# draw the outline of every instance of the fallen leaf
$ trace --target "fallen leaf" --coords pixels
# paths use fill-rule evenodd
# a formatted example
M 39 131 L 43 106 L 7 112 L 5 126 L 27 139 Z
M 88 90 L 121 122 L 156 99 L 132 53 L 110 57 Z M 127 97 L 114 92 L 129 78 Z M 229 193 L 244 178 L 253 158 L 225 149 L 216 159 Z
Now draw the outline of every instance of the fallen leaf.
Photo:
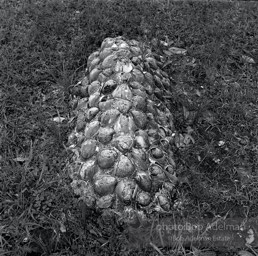
M 193 131 L 194 133 L 194 131 L 191 126 L 188 126 L 187 129 L 187 134 L 191 134 Z
M 164 68 L 169 65 L 173 63 L 173 61 L 171 60 L 168 61 L 161 67 Z
M 184 138 L 184 144 L 187 145 L 188 145 L 192 142 L 194 145 L 195 141 L 194 139 L 191 135 L 187 134 L 186 134 Z
M 157 47 L 158 45 L 158 39 L 157 38 L 153 38 L 151 41 L 152 45 Z
M 189 115 L 190 112 L 189 112 L 185 106 L 183 106 L 183 110 L 184 118 L 187 119 Z
M 203 119 L 210 124 L 214 124 L 216 120 L 215 115 L 214 113 L 208 110 L 204 112 L 203 113 Z
M 196 91 L 196 95 L 200 97 L 201 96 L 201 92 L 197 89 Z
M 252 178 L 251 171 L 252 170 L 247 170 L 249 169 L 244 166 L 242 168 L 241 166 L 236 168 L 235 169 L 240 179 L 242 184 L 244 185 L 244 184 L 248 183 L 248 181 Z
M 245 240 L 246 240 L 246 244 L 250 244 L 249 245 L 255 240 L 254 233 L 253 229 L 250 228 L 247 232 L 248 235 Z
M 242 59 L 246 62 L 251 64 L 255 64 L 255 63 L 254 59 L 248 56 L 244 55 L 242 55 Z
M 175 143 L 178 149 L 179 148 L 184 146 L 184 136 L 181 134 L 176 134 L 175 139 Z
M 193 256 L 199 256 L 201 251 L 197 248 L 196 249 L 193 245 L 192 247 L 192 250 Z
M 165 41 L 161 41 L 166 44 L 163 46 L 170 46 L 174 44 L 174 41 L 169 39 L 169 38 L 166 34 L 165 37 Z
M 168 49 L 171 54 L 180 54 L 185 55 L 187 51 L 186 49 L 174 47 L 171 47 Z
M 190 59 L 188 59 L 185 64 L 187 66 L 195 67 L 197 64 L 196 63 L 196 59 L 194 58 Z
M 172 56 L 173 55 L 170 51 L 164 50 L 163 49 L 164 54 L 166 54 L 168 56 Z
M 24 157 L 17 157 L 12 160 L 19 162 L 24 162 L 28 161 L 28 158 Z
M 238 254 L 240 256 L 255 256 L 253 254 L 247 251 L 241 250 L 243 251 L 239 251 Z
M 63 234 L 64 233 L 66 232 L 66 228 L 64 224 L 61 222 L 60 223 L 60 230 Z
M 51 120 L 58 123 L 62 123 L 66 118 L 62 117 L 55 117 Z
M 218 146 L 222 146 L 226 143 L 225 142 L 221 140 L 221 141 L 218 142 Z
M 167 45 L 168 47 L 168 43 L 164 41 L 160 40 L 160 44 L 166 47 Z
M 215 256 L 218 254 L 214 251 L 204 251 L 200 252 L 199 256 Z

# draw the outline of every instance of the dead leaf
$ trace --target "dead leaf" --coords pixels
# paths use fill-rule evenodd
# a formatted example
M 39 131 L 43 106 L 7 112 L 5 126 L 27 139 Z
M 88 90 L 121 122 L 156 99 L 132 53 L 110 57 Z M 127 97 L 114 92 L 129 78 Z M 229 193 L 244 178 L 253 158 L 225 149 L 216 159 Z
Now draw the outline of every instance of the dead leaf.
M 249 182 L 252 177 L 251 172 L 251 170 L 250 170 L 244 166 L 242 168 L 241 166 L 236 168 L 235 169 L 239 177 L 242 184 L 243 185 Z
M 197 248 L 193 246 L 192 245 L 192 250 L 193 256 L 199 256 L 199 255 L 201 251 Z
M 189 134 L 183 134 L 185 135 L 180 134 L 176 136 L 175 139 L 175 143 L 178 148 L 184 148 L 190 144 L 191 142 L 194 143 L 195 143 L 195 141 L 193 137 Z
M 184 144 L 187 145 L 188 145 L 192 142 L 194 145 L 195 141 L 194 139 L 191 135 L 187 134 L 186 134 L 184 138 Z
M 184 117 L 186 120 L 189 116 L 189 112 L 190 113 L 185 106 L 183 106 L 183 111 Z
M 191 134 L 193 131 L 194 133 L 194 131 L 191 126 L 188 126 L 187 129 L 187 134 Z
M 62 117 L 55 117 L 51 120 L 58 123 L 62 123 L 66 118 Z
M 173 63 L 173 61 L 171 60 L 168 61 L 161 67 L 164 68 L 169 65 Z
M 214 113 L 208 110 L 207 110 L 203 112 L 203 120 L 204 120 L 210 124 L 214 124 L 216 120 L 215 115 Z
M 218 142 L 218 146 L 222 146 L 226 143 L 225 142 L 221 140 Z
M 194 58 L 190 59 L 188 59 L 185 64 L 187 66 L 195 67 L 197 64 L 196 63 L 196 59 Z
M 175 139 L 175 143 L 178 149 L 179 148 L 184 146 L 184 136 L 181 134 L 176 134 Z
M 168 49 L 171 54 L 180 54 L 185 55 L 187 51 L 186 49 L 174 47 L 171 47 Z
M 244 55 L 242 55 L 242 58 L 246 63 L 255 64 L 255 63 L 254 59 L 248 56 Z
M 201 92 L 197 89 L 196 91 L 196 95 L 200 97 L 201 96 Z
M 14 158 L 13 160 L 19 162 L 24 162 L 28 161 L 28 158 L 19 156 L 19 157 Z
M 152 45 L 157 47 L 158 45 L 158 39 L 157 38 L 153 38 L 151 41 Z
M 64 233 L 66 232 L 66 228 L 64 224 L 61 222 L 59 222 L 60 226 L 60 230 L 63 234 Z
M 173 55 L 170 51 L 164 50 L 163 49 L 164 54 L 166 54 L 168 56 L 172 56 Z
M 168 46 L 168 43 L 164 41 L 160 40 L 160 44 L 166 47 Z
M 247 251 L 241 250 L 243 251 L 239 251 L 238 254 L 240 256 L 255 256 L 253 254 Z
M 250 228 L 247 232 L 248 235 L 245 240 L 246 240 L 246 244 L 249 245 L 254 242 L 255 238 L 253 229 Z

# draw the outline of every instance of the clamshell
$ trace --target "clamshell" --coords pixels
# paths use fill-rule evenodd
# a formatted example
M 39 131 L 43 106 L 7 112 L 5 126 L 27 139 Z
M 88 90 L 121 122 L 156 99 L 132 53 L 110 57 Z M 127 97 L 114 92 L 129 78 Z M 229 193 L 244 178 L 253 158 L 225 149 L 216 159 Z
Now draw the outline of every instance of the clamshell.
M 114 138 L 112 142 L 112 145 L 117 148 L 120 152 L 124 154 L 131 151 L 132 148 L 134 143 L 134 140 L 132 136 L 128 134 L 124 134 L 126 135 L 121 135 L 117 137 Z
M 110 194 L 112 194 L 114 190 L 117 183 L 117 182 L 116 178 L 110 175 L 97 175 L 97 176 L 94 180 L 94 189 L 98 195 L 102 196 Z
M 140 188 L 144 191 L 151 191 L 152 185 L 152 183 L 151 178 L 147 172 L 143 171 L 137 171 L 135 178 L 136 181 Z
M 139 129 L 145 129 L 147 124 L 147 117 L 143 112 L 136 110 L 132 110 L 131 113 L 133 117 L 134 121 L 136 125 Z
M 111 148 L 109 149 L 104 149 L 101 151 L 99 153 L 97 157 L 98 164 L 101 168 L 106 169 L 111 167 L 114 166 L 116 160 L 118 156 L 118 155 L 117 151 Z
M 123 179 L 119 181 L 116 187 L 116 193 L 118 197 L 122 202 L 126 203 L 130 203 L 132 199 L 136 185 L 134 181 L 130 179 Z
M 114 200 L 114 196 L 113 194 L 109 194 L 104 196 L 103 196 L 97 199 L 96 203 L 96 207 L 102 209 L 106 209 L 111 208 Z
M 106 81 L 103 86 L 101 90 L 102 93 L 105 94 L 109 94 L 113 92 L 116 88 L 117 86 L 117 82 L 115 80 L 109 79 L 111 80 Z
M 90 72 L 89 77 L 89 81 L 92 82 L 98 79 L 99 74 L 101 73 L 101 70 L 98 66 L 96 67 L 92 70 Z
M 95 81 L 93 82 L 89 85 L 87 86 L 88 90 L 88 94 L 91 95 L 99 91 L 100 90 L 100 86 L 101 86 L 99 81 Z
M 114 169 L 114 175 L 121 178 L 127 177 L 131 177 L 133 174 L 135 170 L 134 164 L 132 162 L 129 158 L 123 155 L 121 155 Z
M 80 175 L 83 180 L 92 180 L 94 175 L 96 174 L 97 170 L 96 159 L 91 159 L 87 161 L 83 163 L 83 164 L 80 169 Z
M 98 133 L 98 138 L 99 142 L 103 143 L 101 144 L 106 144 L 110 142 L 112 140 L 113 136 L 115 133 L 114 129 L 113 129 L 109 127 L 100 127 Z
M 127 114 L 129 111 L 132 105 L 131 101 L 130 101 L 123 99 L 116 99 L 113 104 L 112 107 L 115 109 L 119 110 L 119 112 L 121 112 L 123 114 Z
M 151 197 L 149 193 L 147 192 L 142 191 L 138 193 L 136 199 L 137 203 L 142 206 L 148 206 L 150 203 L 152 198 Z
M 111 54 L 115 51 L 111 48 L 104 48 L 100 53 L 98 57 L 98 59 L 102 61 L 107 57 L 110 55 L 113 55 Z
M 98 141 L 90 139 L 92 140 L 86 140 L 81 146 L 81 150 L 80 152 L 82 157 L 86 160 L 90 158 L 97 153 L 97 142 Z
M 117 109 L 110 109 L 106 111 L 101 115 L 101 122 L 100 120 L 101 126 L 105 127 L 108 126 L 112 126 L 112 124 L 114 124 L 118 117 L 119 117 L 120 113 Z
M 117 87 L 112 94 L 113 97 L 115 98 L 119 98 L 124 99 L 130 101 L 132 100 L 132 93 L 128 85 L 124 83 L 125 84 L 122 84 L 118 86 Z
M 84 131 L 85 139 L 89 139 L 95 137 L 96 134 L 97 136 L 100 126 L 100 122 L 96 120 L 97 121 L 93 121 L 89 123 L 87 123 Z

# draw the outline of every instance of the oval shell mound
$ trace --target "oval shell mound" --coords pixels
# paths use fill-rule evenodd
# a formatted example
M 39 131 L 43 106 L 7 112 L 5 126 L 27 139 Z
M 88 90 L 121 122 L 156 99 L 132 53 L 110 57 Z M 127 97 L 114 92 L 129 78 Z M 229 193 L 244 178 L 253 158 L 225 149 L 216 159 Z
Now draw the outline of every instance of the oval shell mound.
M 149 216 L 156 211 L 168 213 L 172 211 L 175 198 L 176 165 L 170 166 L 174 161 L 172 151 L 172 136 L 175 132 L 173 122 L 173 115 L 165 105 L 161 95 L 168 94 L 169 76 L 160 69 L 159 63 L 148 48 L 143 49 L 141 44 L 134 40 L 128 40 L 122 37 L 115 38 L 105 38 L 99 50 L 90 55 L 87 64 L 87 74 L 78 85 L 83 93 L 75 111 L 77 118 L 76 126 L 69 137 L 69 146 L 74 153 L 73 162 L 69 168 L 74 192 L 82 198 L 88 207 L 99 209 L 112 209 L 123 214 L 129 210 L 138 211 L 143 215 Z M 75 162 L 80 168 L 73 168 Z

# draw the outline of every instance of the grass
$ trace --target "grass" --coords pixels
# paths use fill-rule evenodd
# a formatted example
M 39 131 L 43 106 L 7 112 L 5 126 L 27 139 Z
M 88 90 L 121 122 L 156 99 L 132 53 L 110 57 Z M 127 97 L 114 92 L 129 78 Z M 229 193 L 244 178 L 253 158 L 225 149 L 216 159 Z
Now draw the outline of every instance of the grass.
M 167 64 L 164 68 L 173 79 L 171 90 L 174 96 L 169 103 L 175 117 L 175 126 L 180 133 L 186 133 L 188 125 L 193 129 L 192 136 L 196 142 L 175 153 L 182 181 L 181 196 L 185 198 L 184 211 L 186 215 L 205 216 L 211 217 L 228 214 L 232 217 L 252 217 L 257 215 L 258 195 L 257 175 L 258 165 L 258 136 L 257 132 L 258 118 L 258 50 L 257 46 L 258 36 L 257 14 L 258 6 L 256 2 L 168 1 L 106 1 L 60 0 L 34 1 L 2 0 L 0 7 L 0 116 L 0 160 L 1 166 L 0 181 L 0 255 L 162 255 L 171 255 L 172 251 L 164 249 L 158 251 L 153 247 L 140 250 L 124 249 L 123 235 L 119 226 L 97 217 L 83 208 L 74 196 L 69 185 L 70 181 L 64 170 L 69 154 L 65 147 L 68 135 L 72 128 L 70 100 L 68 89 L 83 73 L 89 55 L 99 47 L 104 38 L 122 35 L 126 37 L 148 42 L 155 38 L 172 42 L 172 46 L 180 47 L 187 50 L 187 55 L 167 57 Z M 163 54 L 161 45 L 156 46 L 152 45 L 152 50 Z M 250 63 L 244 56 L 252 58 L 256 63 Z M 63 122 L 55 122 L 57 117 L 65 118 Z

